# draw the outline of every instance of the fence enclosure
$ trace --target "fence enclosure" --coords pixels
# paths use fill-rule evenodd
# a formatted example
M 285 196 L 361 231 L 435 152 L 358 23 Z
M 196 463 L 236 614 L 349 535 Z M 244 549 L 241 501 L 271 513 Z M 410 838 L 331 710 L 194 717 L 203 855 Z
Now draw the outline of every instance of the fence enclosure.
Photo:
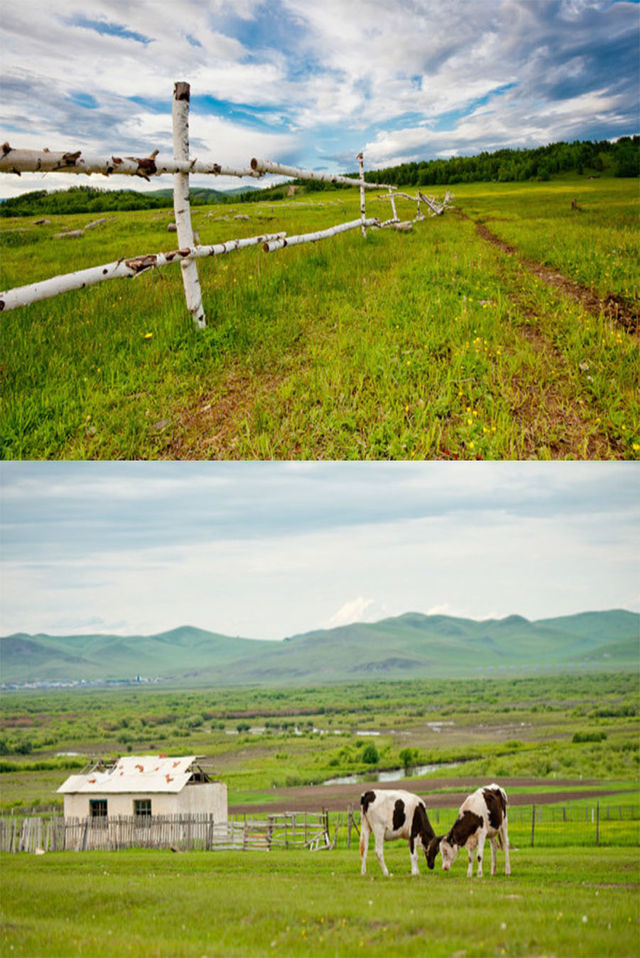
M 198 329 L 206 325 L 196 259 L 262 244 L 266 253 L 302 243 L 318 241 L 361 226 L 363 237 L 368 227 L 402 226 L 396 214 L 393 187 L 365 182 L 363 154 L 358 154 L 359 178 L 311 172 L 256 158 L 252 159 L 248 167 L 237 168 L 189 157 L 189 115 L 190 85 L 181 81 L 174 84 L 172 118 L 174 159 L 160 158 L 157 150 L 146 157 L 128 157 L 113 155 L 106 157 L 84 156 L 81 151 L 62 152 L 23 150 L 5 143 L 0 146 L 0 173 L 42 172 L 139 176 L 147 179 L 169 173 L 173 174 L 173 202 L 179 249 L 170 252 L 145 254 L 54 277 L 48 280 L 0 292 L 0 311 L 13 309 L 74 289 L 78 289 L 116 278 L 134 277 L 152 268 L 180 262 L 187 307 Z M 189 176 L 196 173 L 242 177 L 261 177 L 268 173 L 357 187 L 360 191 L 360 219 L 321 231 L 287 238 L 282 232 L 229 241 L 209 246 L 201 246 L 194 236 L 190 215 Z M 376 218 L 366 218 L 365 193 L 366 189 L 387 190 L 393 211 L 392 218 L 382 223 Z M 418 192 L 418 197 L 408 197 L 417 201 L 417 219 L 424 219 L 419 209 L 422 201 L 433 215 L 439 215 L 450 205 L 451 197 L 447 194 L 442 204 Z
M 127 848 L 154 848 L 178 851 L 197 850 L 267 850 L 278 848 L 295 850 L 350 849 L 358 846 L 360 813 L 351 806 L 345 812 L 287 813 L 271 814 L 255 819 L 245 816 L 234 816 L 227 822 L 216 822 L 211 815 L 174 815 L 151 817 L 114 817 L 107 819 L 65 819 L 60 816 L 25 817 L 13 816 L 0 818 L 0 852 L 28 852 L 34 854 L 53 851 L 116 850 Z M 594 805 L 557 805 L 509 806 L 509 841 L 513 848 L 579 846 L 640 846 L 640 810 L 637 805 L 602 805 L 598 802 Z M 456 809 L 429 809 L 430 821 L 438 833 L 453 824 Z
M 108 818 L 12 817 L 0 818 L 0 851 L 38 853 L 69 850 L 76 851 L 94 850 L 111 851 L 129 848 L 153 848 L 177 851 L 198 850 L 237 850 L 282 848 L 318 850 L 332 847 L 329 831 L 328 812 L 316 813 L 286 813 L 269 815 L 260 820 L 247 819 L 218 822 L 209 814 L 152 816 L 116 816 Z

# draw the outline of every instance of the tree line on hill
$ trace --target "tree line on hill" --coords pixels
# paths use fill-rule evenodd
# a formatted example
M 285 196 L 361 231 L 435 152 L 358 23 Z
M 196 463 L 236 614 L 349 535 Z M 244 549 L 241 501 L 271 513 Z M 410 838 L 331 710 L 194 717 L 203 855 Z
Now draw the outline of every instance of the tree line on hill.
M 167 208 L 173 208 L 173 191 L 169 189 L 143 193 L 132 189 L 112 190 L 82 185 L 49 192 L 45 190 L 32 191 L 0 202 L 0 215 L 5 217 L 43 215 L 57 215 L 71 213 L 100 213 L 118 211 L 145 210 Z M 203 189 L 195 188 L 190 191 L 191 206 L 195 206 L 237 202 L 243 198 L 234 191 L 227 193 L 212 189 Z M 246 187 L 250 192 L 255 190 L 251 187 Z
M 476 182 L 545 181 L 554 176 L 567 173 L 632 177 L 640 176 L 640 136 L 625 136 L 618 140 L 560 142 L 533 149 L 503 149 L 492 153 L 484 152 L 474 156 L 406 163 L 365 173 L 367 182 L 381 182 L 399 186 L 426 186 Z M 85 186 L 50 192 L 43 190 L 32 191 L 0 202 L 0 216 L 58 215 L 68 213 L 99 213 L 113 211 L 170 208 L 173 204 L 172 191 L 168 189 L 145 193 L 132 190 L 109 190 Z M 270 202 L 281 200 L 288 196 L 289 182 L 262 189 L 253 187 L 225 192 L 211 189 L 193 188 L 190 193 L 192 206 L 223 203 Z M 293 180 L 301 192 L 313 192 L 343 188 L 323 181 Z M 347 174 L 357 179 L 358 173 Z
M 420 186 L 493 181 L 501 182 L 534 180 L 547 181 L 553 176 L 565 173 L 614 175 L 620 177 L 637 177 L 640 173 L 640 136 L 626 137 L 615 141 L 590 141 L 560 142 L 533 149 L 503 149 L 492 153 L 484 152 L 472 157 L 454 157 L 450 159 L 405 163 L 398 166 L 367 172 L 364 178 L 370 182 L 382 182 L 398 185 Z

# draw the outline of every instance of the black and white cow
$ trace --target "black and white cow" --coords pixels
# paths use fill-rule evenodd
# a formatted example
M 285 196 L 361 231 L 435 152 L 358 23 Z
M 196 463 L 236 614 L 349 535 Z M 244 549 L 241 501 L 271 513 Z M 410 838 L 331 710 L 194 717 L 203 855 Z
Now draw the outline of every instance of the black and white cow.
M 442 865 L 445 872 L 450 869 L 460 848 L 466 848 L 468 853 L 468 864 L 467 877 L 472 877 L 474 857 L 477 853 L 477 877 L 482 877 L 482 861 L 485 842 L 488 837 L 491 845 L 491 876 L 495 875 L 497 844 L 503 849 L 505 854 L 505 875 L 510 875 L 509 843 L 508 838 L 507 809 L 508 800 L 505 791 L 495 783 L 477 790 L 467 797 L 460 807 L 457 819 L 447 835 L 435 837 L 430 843 L 427 853 L 428 867 L 433 867 L 438 851 L 442 853 Z
M 384 860 L 383 851 L 384 841 L 405 838 L 409 843 L 412 875 L 418 875 L 418 845 L 421 844 L 426 855 L 429 844 L 435 837 L 435 833 L 429 821 L 424 803 L 420 797 L 410 792 L 402 790 L 369 790 L 361 796 L 362 815 L 360 841 L 361 874 L 366 874 L 366 859 L 370 833 L 374 835 L 376 855 L 384 876 L 389 874 Z M 433 862 L 428 867 L 433 868 Z

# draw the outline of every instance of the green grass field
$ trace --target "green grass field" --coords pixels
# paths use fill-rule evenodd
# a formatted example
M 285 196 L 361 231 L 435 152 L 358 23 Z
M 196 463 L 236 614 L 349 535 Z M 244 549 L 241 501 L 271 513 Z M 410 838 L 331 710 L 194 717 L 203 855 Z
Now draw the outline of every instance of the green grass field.
M 524 264 L 523 257 L 543 261 L 602 296 L 619 295 L 637 312 L 638 269 L 637 184 L 626 180 L 575 179 L 539 184 L 480 184 L 456 186 L 457 212 L 416 224 L 412 234 L 370 230 L 365 241 L 357 230 L 327 241 L 267 255 L 257 248 L 198 262 L 208 329 L 196 333 L 186 312 L 179 268 L 170 268 L 74 292 L 2 315 L 3 382 L 2 455 L 6 458 L 279 458 L 283 459 L 576 458 L 630 459 L 640 457 L 637 335 L 628 327 L 584 305 L 544 282 Z M 52 240 L 53 233 L 87 224 L 91 214 L 53 218 L 49 226 L 35 226 L 24 219 L 2 221 L 0 289 L 129 256 L 170 249 L 176 239 L 166 232 L 169 210 L 117 214 L 79 240 Z M 250 221 L 236 221 L 228 207 L 194 211 L 194 223 L 204 244 L 284 229 L 292 236 L 357 218 L 358 198 L 356 190 L 303 196 L 277 204 L 247 204 Z M 510 256 L 477 233 L 479 220 L 519 252 Z M 368 215 L 389 216 L 388 202 L 367 196 Z M 399 216 L 413 217 L 415 205 L 399 200 Z
M 379 729 L 380 768 L 401 764 L 401 750 L 410 747 L 418 761 L 448 761 L 464 753 L 479 756 L 456 770 L 444 769 L 407 785 L 424 795 L 434 829 L 442 835 L 454 821 L 457 807 L 434 808 L 428 794 L 464 790 L 466 777 L 481 775 L 489 782 L 511 775 L 523 780 L 509 788 L 513 876 L 468 880 L 462 857 L 449 874 L 422 866 L 420 879 L 411 879 L 406 843 L 388 843 L 384 854 L 394 878 L 383 880 L 371 846 L 366 879 L 360 876 L 356 832 L 348 849 L 347 809 L 330 813 L 330 832 L 339 824 L 336 850 L 311 853 L 306 851 L 198 852 L 142 851 L 0 855 L 0 954 L 34 956 L 100 955 L 217 956 L 398 954 L 407 955 L 636 956 L 640 942 L 638 883 L 640 860 L 636 675 L 619 673 L 447 681 L 381 682 L 306 688 L 268 689 L 15 692 L 2 696 L 3 758 L 0 800 L 4 813 L 38 814 L 77 763 L 97 754 L 143 753 L 152 746 L 170 754 L 208 754 L 216 775 L 229 784 L 229 803 L 263 803 L 276 794 L 274 788 L 362 770 L 363 730 Z M 567 791 L 563 779 L 571 779 L 570 792 L 584 797 L 536 806 L 535 841 L 531 847 L 532 797 Z M 599 798 L 600 847 L 596 847 L 593 788 L 612 793 Z M 259 735 L 236 730 L 249 724 L 265 727 Z M 56 756 L 56 751 L 82 751 L 82 756 Z M 440 776 L 458 774 L 455 785 Z M 332 732 L 319 737 L 312 725 Z M 538 775 L 535 787 L 525 780 Z
M 48 956 L 205 956 L 323 955 L 493 956 L 636 956 L 640 945 L 637 849 L 525 849 L 512 852 L 512 878 L 499 874 L 504 860 L 499 856 L 497 877 L 467 880 L 465 862 L 457 861 L 449 875 L 437 869 L 431 874 L 422 861 L 420 878 L 410 878 L 407 844 L 386 845 L 385 856 L 393 877 L 384 880 L 370 851 L 367 877 L 360 876 L 358 850 L 326 852 L 216 852 L 212 853 L 130 852 L 2 856 L 0 876 L 3 922 L 0 937 L 1 955 Z

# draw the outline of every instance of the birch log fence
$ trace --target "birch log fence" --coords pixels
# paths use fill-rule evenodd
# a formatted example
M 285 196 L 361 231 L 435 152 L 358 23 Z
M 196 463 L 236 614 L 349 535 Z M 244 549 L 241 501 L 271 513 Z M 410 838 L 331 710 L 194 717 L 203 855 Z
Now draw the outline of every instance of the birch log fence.
M 319 241 L 359 227 L 366 238 L 366 228 L 392 226 L 397 229 L 410 229 L 412 225 L 400 223 L 396 211 L 394 197 L 408 195 L 395 192 L 393 186 L 366 182 L 364 175 L 364 156 L 358 153 L 359 179 L 304 170 L 253 157 L 248 167 L 235 167 L 189 157 L 189 117 L 190 85 L 180 80 L 174 84 L 172 116 L 173 142 L 173 159 L 160 157 L 158 149 L 145 157 L 123 156 L 88 156 L 79 151 L 56 152 L 45 149 L 41 151 L 13 148 L 7 143 L 0 145 L 0 173 L 20 174 L 24 172 L 92 174 L 137 176 L 149 181 L 151 177 L 172 174 L 174 210 L 179 249 L 173 251 L 144 254 L 53 277 L 46 280 L 0 292 L 0 311 L 14 309 L 72 290 L 84 288 L 106 280 L 135 277 L 148 270 L 180 262 L 187 308 L 197 328 L 203 328 L 206 324 L 196 259 L 223 254 L 261 244 L 266 253 L 303 243 Z M 282 232 L 232 240 L 207 246 L 195 242 L 191 220 L 189 194 L 189 177 L 194 174 L 260 178 L 267 174 L 282 175 L 304 180 L 314 180 L 358 188 L 360 192 L 360 219 L 311 233 L 288 237 Z M 388 190 L 386 197 L 392 201 L 393 218 L 382 223 L 378 218 L 366 218 L 365 194 L 367 190 Z M 432 215 L 441 215 L 452 202 L 448 193 L 442 203 L 418 193 L 418 197 L 408 197 L 419 204 L 416 220 L 425 218 L 420 211 L 420 201 L 429 206 Z

